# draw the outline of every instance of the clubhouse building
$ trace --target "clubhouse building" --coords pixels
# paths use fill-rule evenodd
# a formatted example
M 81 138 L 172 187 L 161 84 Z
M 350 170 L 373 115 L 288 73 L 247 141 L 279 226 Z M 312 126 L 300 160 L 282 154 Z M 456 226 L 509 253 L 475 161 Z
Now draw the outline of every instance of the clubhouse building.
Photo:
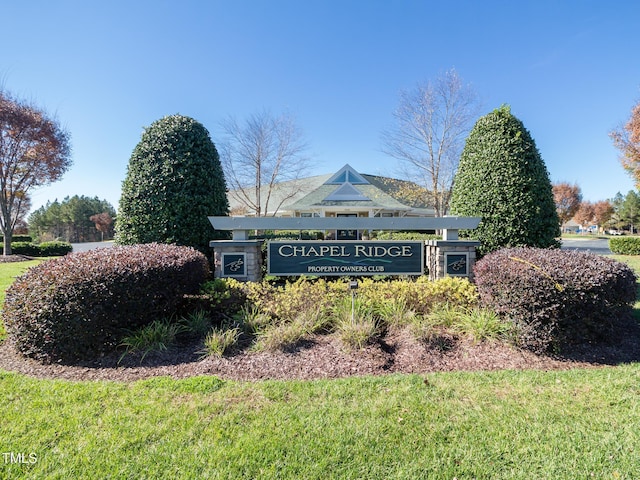
M 333 217 L 434 217 L 434 210 L 425 204 L 426 200 L 410 193 L 418 191 L 419 187 L 413 182 L 359 173 L 347 164 L 335 173 L 279 183 L 270 188 L 262 187 L 260 194 L 260 208 L 264 215 L 278 217 L 318 217 L 322 218 Z M 242 199 L 252 195 L 255 199 L 255 190 L 231 191 L 228 193 L 232 216 L 254 216 L 255 212 L 249 211 Z M 359 240 L 363 233 L 356 230 L 337 230 L 333 232 L 327 232 L 327 237 L 339 240 Z

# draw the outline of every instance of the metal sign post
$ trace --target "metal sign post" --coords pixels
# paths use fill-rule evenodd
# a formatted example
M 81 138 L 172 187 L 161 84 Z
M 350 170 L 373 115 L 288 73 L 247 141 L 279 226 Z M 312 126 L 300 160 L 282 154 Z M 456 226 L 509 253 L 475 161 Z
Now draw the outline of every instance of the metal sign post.
M 358 281 L 356 280 L 351 280 L 349 284 L 350 289 L 352 296 L 352 306 L 351 319 L 352 323 L 354 323 L 355 313 L 355 302 L 356 292 L 358 288 Z

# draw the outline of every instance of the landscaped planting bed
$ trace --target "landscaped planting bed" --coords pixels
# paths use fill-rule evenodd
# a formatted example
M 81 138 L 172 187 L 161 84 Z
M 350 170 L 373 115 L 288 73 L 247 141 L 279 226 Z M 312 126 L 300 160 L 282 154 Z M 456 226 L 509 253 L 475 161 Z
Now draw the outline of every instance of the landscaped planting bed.
M 243 284 L 233 280 L 215 280 L 203 284 L 198 294 L 187 295 L 177 314 L 159 318 L 139 329 L 130 329 L 114 351 L 79 363 L 46 365 L 19 355 L 8 341 L 0 347 L 0 367 L 44 377 L 123 379 L 131 380 L 159 375 L 182 377 L 205 374 L 237 379 L 341 377 L 353 375 L 468 370 L 523 369 L 527 368 L 558 369 L 634 360 L 637 356 L 638 326 L 633 319 L 627 321 L 623 335 L 617 335 L 614 341 L 574 343 L 560 352 L 539 355 L 517 347 L 517 337 L 512 325 L 485 308 L 478 308 L 476 288 L 467 281 L 453 278 L 431 283 L 423 278 L 416 281 L 396 280 L 377 281 L 362 279 L 353 302 L 347 280 L 302 279 L 277 285 L 269 282 Z

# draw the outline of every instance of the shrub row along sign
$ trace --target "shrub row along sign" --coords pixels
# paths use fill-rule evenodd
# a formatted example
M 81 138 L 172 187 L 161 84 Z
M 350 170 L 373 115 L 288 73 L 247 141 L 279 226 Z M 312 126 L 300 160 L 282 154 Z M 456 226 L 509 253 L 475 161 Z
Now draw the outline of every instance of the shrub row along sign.
M 303 275 L 349 275 L 353 276 L 376 275 L 422 275 L 424 263 L 424 242 L 343 241 L 329 242 L 296 241 L 280 242 L 272 241 L 268 245 L 268 274 L 276 276 Z

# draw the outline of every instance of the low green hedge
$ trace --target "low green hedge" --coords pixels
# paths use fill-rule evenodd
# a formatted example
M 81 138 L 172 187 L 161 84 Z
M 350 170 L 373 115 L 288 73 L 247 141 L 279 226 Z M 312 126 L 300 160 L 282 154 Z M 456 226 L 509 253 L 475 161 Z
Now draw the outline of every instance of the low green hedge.
M 62 256 L 72 252 L 72 245 L 67 242 L 56 241 L 44 242 L 39 244 L 35 244 L 31 242 L 12 242 L 12 253 L 16 255 L 22 255 L 34 257 L 41 257 Z M 0 254 L 4 251 L 2 246 L 0 244 Z
M 609 239 L 609 247 L 611 251 L 615 254 L 626 255 L 640 255 L 640 237 L 616 237 Z

